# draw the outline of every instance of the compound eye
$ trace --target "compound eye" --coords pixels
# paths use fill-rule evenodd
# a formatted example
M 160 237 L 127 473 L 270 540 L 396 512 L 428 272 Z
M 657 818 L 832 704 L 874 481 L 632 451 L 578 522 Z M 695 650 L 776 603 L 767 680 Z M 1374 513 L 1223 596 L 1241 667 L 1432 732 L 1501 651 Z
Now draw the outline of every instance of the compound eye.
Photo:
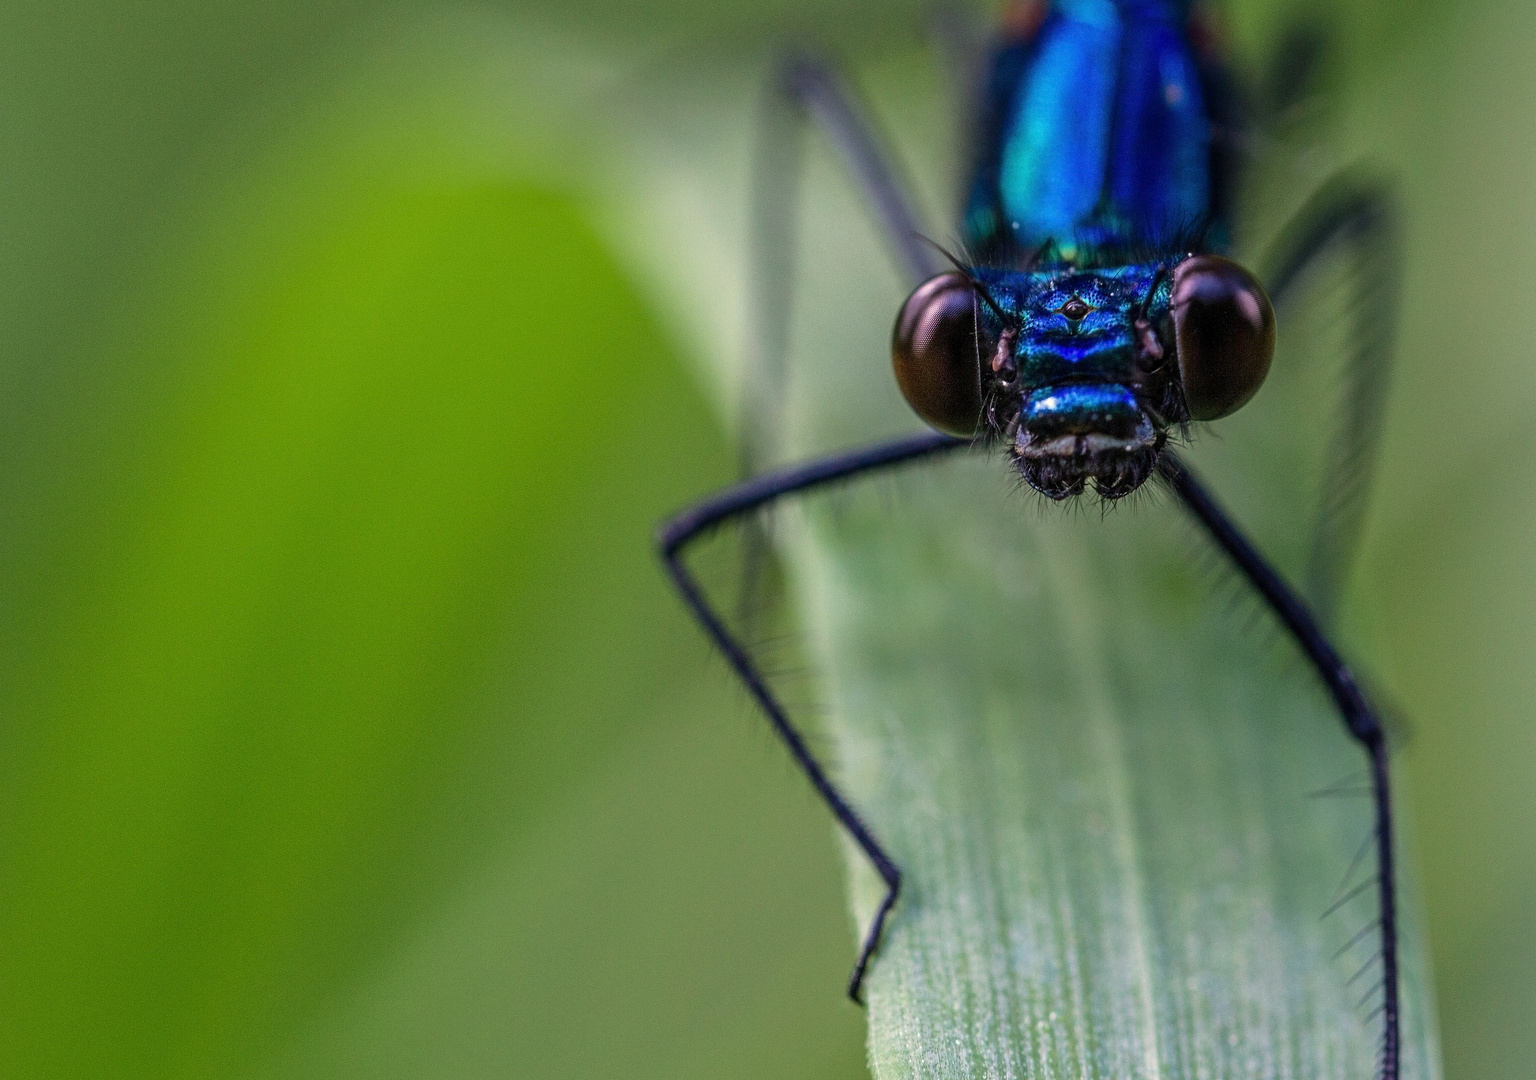
M 974 291 L 964 275 L 954 272 L 937 275 L 920 285 L 905 302 L 896 320 L 892 344 L 893 365 L 897 382 L 908 404 L 930 426 L 958 437 L 974 436 L 980 423 L 982 405 Z
M 1184 260 L 1173 271 L 1172 306 L 1178 364 L 1191 420 L 1212 420 L 1232 413 L 1254 396 L 1267 375 L 1275 347 L 1275 322 L 1272 306 L 1257 278 L 1241 266 L 1217 255 L 1197 255 Z

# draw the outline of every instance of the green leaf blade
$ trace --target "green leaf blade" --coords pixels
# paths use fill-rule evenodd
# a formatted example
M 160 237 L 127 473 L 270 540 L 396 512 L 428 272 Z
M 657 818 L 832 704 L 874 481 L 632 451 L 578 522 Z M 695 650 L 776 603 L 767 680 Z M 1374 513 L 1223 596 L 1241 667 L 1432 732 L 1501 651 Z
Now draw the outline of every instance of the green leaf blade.
M 810 529 L 791 548 L 803 602 L 823 662 L 841 777 L 852 799 L 905 872 L 904 891 L 869 979 L 870 1055 L 876 1077 L 1278 1077 L 1310 1080 L 1373 1076 L 1382 1031 L 1371 974 L 1348 981 L 1376 950 L 1375 935 L 1335 956 L 1376 913 L 1373 889 L 1323 918 L 1372 823 L 1366 800 L 1307 797 L 1358 772 L 1365 763 L 1294 648 L 1263 620 L 1245 629 L 1252 603 L 1226 607 L 1200 573 L 1201 544 L 1165 498 L 1111 514 L 1043 512 L 1011 493 L 1005 462 L 970 459 L 931 467 L 809 510 Z M 1405 1078 L 1439 1075 L 1415 918 L 1405 929 Z M 881 888 L 852 847 L 858 925 L 867 926 Z M 1368 856 L 1347 884 L 1375 872 Z

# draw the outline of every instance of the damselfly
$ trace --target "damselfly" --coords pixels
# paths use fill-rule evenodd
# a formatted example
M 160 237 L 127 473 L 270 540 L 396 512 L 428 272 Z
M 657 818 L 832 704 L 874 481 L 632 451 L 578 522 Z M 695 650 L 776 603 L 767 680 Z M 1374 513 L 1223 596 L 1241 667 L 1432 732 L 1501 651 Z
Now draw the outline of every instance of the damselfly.
M 700 534 L 792 495 L 975 445 L 1001 448 L 1017 477 L 1049 500 L 1120 500 L 1154 481 L 1173 494 L 1273 612 L 1323 682 L 1344 726 L 1368 757 L 1376 915 L 1368 931 L 1379 940 L 1379 1075 L 1398 1080 L 1401 1056 L 1397 896 L 1386 736 L 1377 714 L 1324 630 L 1357 530 L 1389 359 L 1392 209 L 1381 187 L 1345 176 L 1323 186 L 1282 237 L 1262 279 L 1227 257 L 1243 129 L 1236 96 L 1201 9 L 1186 0 L 1059 0 L 1012 5 L 995 39 L 975 114 L 972 169 L 955 253 L 929 243 L 886 153 L 831 67 L 802 56 L 779 68 L 778 89 L 824 131 L 872 203 L 908 276 L 918 284 L 896 316 L 892 350 L 896 379 L 910 407 L 934 430 L 758 475 L 681 513 L 660 531 L 661 554 L 684 599 L 748 688 L 820 796 L 884 881 L 884 894 L 864 934 L 847 991 L 857 1002 L 903 885 L 903 871 L 879 839 L 880 823 L 862 815 L 818 760 L 752 658 L 683 563 L 683 551 Z M 1307 266 L 1327 250 L 1351 251 L 1375 286 L 1354 327 L 1344 425 L 1334 439 L 1307 601 L 1266 560 L 1170 446 L 1194 424 L 1221 418 L 1244 406 L 1265 380 L 1275 346 L 1275 314 Z

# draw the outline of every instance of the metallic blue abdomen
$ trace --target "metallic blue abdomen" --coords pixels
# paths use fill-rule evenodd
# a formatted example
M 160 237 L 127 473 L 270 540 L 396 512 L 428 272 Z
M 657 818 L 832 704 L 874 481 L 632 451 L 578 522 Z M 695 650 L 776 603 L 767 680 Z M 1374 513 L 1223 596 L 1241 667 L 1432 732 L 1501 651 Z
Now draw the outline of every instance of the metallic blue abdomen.
M 1069 256 L 1072 248 L 1144 248 L 1171 237 L 1223 230 L 1220 168 L 1212 149 L 1211 75 L 1202 68 L 1189 32 L 1187 5 L 1169 0 L 1054 0 L 1030 35 L 1003 44 L 994 61 L 964 225 L 968 245 L 984 259 L 1005 261 L 1055 240 Z

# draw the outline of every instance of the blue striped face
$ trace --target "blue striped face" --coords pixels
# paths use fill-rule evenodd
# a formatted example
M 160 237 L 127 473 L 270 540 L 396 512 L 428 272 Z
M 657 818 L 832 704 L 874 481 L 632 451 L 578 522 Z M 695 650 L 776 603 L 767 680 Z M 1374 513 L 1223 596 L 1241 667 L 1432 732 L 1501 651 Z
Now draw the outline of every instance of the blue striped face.
M 972 273 L 986 295 L 979 306 L 982 355 L 983 424 L 1004 444 L 1026 482 L 1050 498 L 1077 496 L 1089 482 L 1102 497 L 1113 499 L 1129 494 L 1150 477 L 1170 426 L 1187 421 L 1176 363 L 1171 307 L 1173 271 L 1183 255 L 1156 261 L 1095 270 L 1065 268 L 1024 272 L 979 270 Z

